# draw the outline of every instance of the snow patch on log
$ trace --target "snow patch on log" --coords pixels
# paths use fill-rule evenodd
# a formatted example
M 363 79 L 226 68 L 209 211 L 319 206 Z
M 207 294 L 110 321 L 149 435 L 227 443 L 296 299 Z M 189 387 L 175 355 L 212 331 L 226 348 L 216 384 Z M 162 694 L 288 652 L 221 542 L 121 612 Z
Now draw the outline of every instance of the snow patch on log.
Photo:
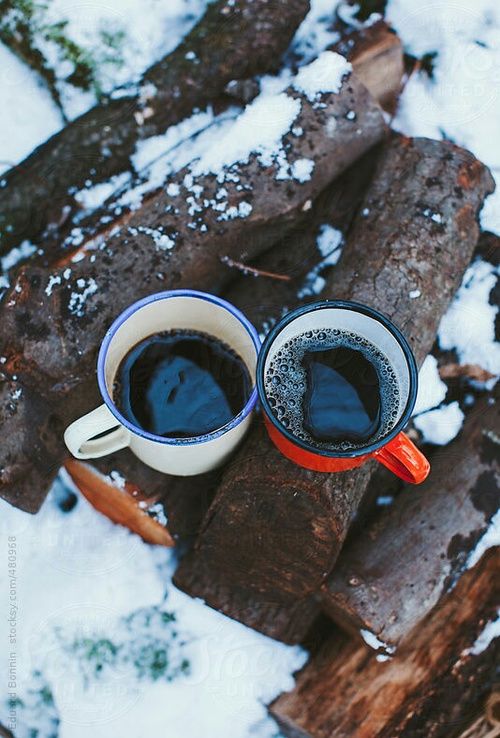
M 247 163 L 252 153 L 256 154 L 264 166 L 269 166 L 283 155 L 282 140 L 300 113 L 301 103 L 299 99 L 293 99 L 284 92 L 274 95 L 261 95 L 248 105 L 226 133 L 221 136 L 215 145 L 190 167 L 194 176 L 211 173 L 219 174 L 223 169 L 237 163 Z
M 500 607 L 497 612 L 498 617 L 493 621 L 489 621 L 472 646 L 462 652 L 462 656 L 471 655 L 478 655 L 484 652 L 495 638 L 500 637 Z
M 75 198 L 84 210 L 90 211 L 99 208 L 110 197 L 118 190 L 124 187 L 130 182 L 131 176 L 129 172 L 123 172 L 122 174 L 115 175 L 105 182 L 100 183 L 93 186 L 89 181 L 89 185 L 75 194 Z
M 324 51 L 317 59 L 306 66 L 300 68 L 293 83 L 294 88 L 306 96 L 309 101 L 314 104 L 318 102 L 322 94 L 329 93 L 339 93 L 344 77 L 352 72 L 352 66 L 345 58 L 336 52 L 328 51 Z
M 484 369 L 495 375 L 500 375 L 500 344 L 495 341 L 495 321 L 498 310 L 498 306 L 489 304 L 489 296 L 497 281 L 500 269 L 479 258 L 467 270 L 461 285 L 449 309 L 442 319 L 438 333 L 439 345 L 443 350 L 456 349 L 460 364 L 478 364 Z M 497 380 L 493 379 L 485 385 L 490 389 Z
M 495 546 L 500 546 L 500 509 L 492 518 L 486 531 L 477 544 L 475 548 L 471 553 L 467 561 L 467 568 L 469 569 L 475 566 L 480 559 L 487 550 Z
M 335 265 L 338 261 L 342 253 L 343 235 L 341 231 L 328 224 L 322 224 L 319 229 L 316 241 L 317 247 L 322 257 L 321 261 L 307 274 L 302 285 L 297 293 L 297 297 L 301 299 L 308 296 L 319 295 L 325 287 L 326 281 L 321 273 L 326 267 Z
M 365 629 L 360 629 L 360 634 L 367 645 L 374 650 L 378 651 L 382 651 L 382 655 L 389 656 L 395 652 L 395 647 L 391 646 L 380 639 L 372 631 Z
M 437 359 L 430 353 L 426 358 L 419 372 L 419 384 L 417 397 L 415 406 L 413 411 L 413 415 L 418 415 L 440 405 L 445 399 L 447 392 L 447 386 L 439 376 Z

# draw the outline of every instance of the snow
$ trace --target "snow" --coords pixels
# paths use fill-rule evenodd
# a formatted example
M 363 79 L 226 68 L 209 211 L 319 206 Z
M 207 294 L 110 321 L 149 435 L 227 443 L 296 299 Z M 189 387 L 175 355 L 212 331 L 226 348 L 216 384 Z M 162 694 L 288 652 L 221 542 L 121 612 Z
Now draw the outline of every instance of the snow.
M 317 58 L 320 53 L 339 40 L 339 33 L 332 29 L 336 10 L 339 4 L 338 0 L 312 0 L 310 10 L 299 27 L 292 41 L 289 55 L 300 60 L 303 65 Z
M 238 110 L 233 107 L 220 116 L 215 116 L 211 107 L 206 110 L 198 112 L 168 128 L 164 134 L 139 141 L 131 158 L 135 170 L 140 176 L 140 183 L 133 188 L 127 189 L 115 200 L 118 206 L 126 205 L 134 209 L 140 206 L 143 195 L 162 186 L 169 175 L 180 170 L 215 145 L 223 134 L 230 126 Z M 179 195 L 181 190 L 178 183 L 170 182 L 165 190 L 172 197 Z
M 144 71 L 152 64 L 174 49 L 205 9 L 208 0 L 170 0 L 166 3 L 159 3 L 154 0 L 108 0 L 104 3 L 75 3 L 71 0 L 50 0 L 44 19 L 46 23 L 66 22 L 65 36 L 80 47 L 94 62 L 92 69 L 97 84 L 102 92 L 108 93 L 118 86 L 137 82 Z M 46 41 L 41 45 L 55 70 L 58 78 L 65 113 L 71 119 L 84 112 L 96 102 L 95 91 L 83 92 L 65 82 L 72 70 L 72 63 L 62 59 L 56 44 Z M 115 34 L 118 42 L 116 50 L 109 48 L 103 54 L 103 36 L 105 32 Z
M 342 81 L 345 76 L 351 73 L 352 69 L 352 65 L 341 55 L 332 51 L 323 51 L 319 57 L 309 64 L 300 68 L 293 83 L 294 88 L 304 94 L 311 103 L 315 103 L 322 94 L 331 93 L 338 93 L 342 85 Z
M 442 349 L 456 349 L 460 363 L 478 364 L 484 369 L 496 375 L 500 374 L 500 344 L 495 341 L 495 320 L 498 310 L 498 306 L 489 304 L 489 296 L 497 280 L 500 269 L 479 258 L 467 269 L 464 278 L 451 306 L 441 321 L 438 332 L 439 344 Z
M 19 246 L 12 249 L 3 257 L 0 260 L 2 271 L 8 271 L 13 267 L 21 260 L 27 258 L 36 252 L 37 248 L 31 242 L 24 240 Z
M 447 391 L 447 385 L 440 379 L 438 371 L 438 364 L 435 357 L 429 354 L 426 358 L 419 372 L 419 381 L 418 392 L 415 406 L 413 411 L 413 415 L 417 415 L 437 406 L 445 399 Z
M 340 258 L 342 252 L 343 238 L 343 233 L 326 222 L 319 227 L 316 243 L 318 249 L 322 257 L 321 261 L 308 272 L 297 294 L 300 299 L 312 295 L 319 296 L 326 285 L 326 281 L 321 272 L 327 267 L 335 265 Z
M 444 136 L 467 148 L 490 167 L 497 182 L 497 192 L 489 198 L 481 216 L 482 227 L 500 234 L 500 189 L 498 185 L 500 170 L 500 141 L 497 135 L 497 122 L 500 118 L 500 9 L 495 0 L 438 0 L 420 5 L 408 0 L 388 0 L 386 16 L 402 39 L 406 51 L 418 57 L 434 53 L 432 79 L 422 71 L 411 75 L 401 99 L 393 127 L 408 135 L 420 135 L 439 139 Z
M 489 621 L 472 646 L 464 651 L 462 655 L 478 655 L 486 650 L 494 639 L 500 637 L 500 607 L 497 612 L 497 618 L 493 621 Z
M 21 161 L 38 145 L 59 130 L 63 124 L 62 117 L 52 100 L 48 92 L 37 79 L 30 69 L 15 57 L 4 45 L 0 42 L 0 95 L 2 114 L 0 121 L 0 174 Z
M 218 139 L 216 143 L 211 147 L 192 165 L 191 170 L 194 175 L 213 173 L 217 174 L 225 168 L 237 163 L 247 163 L 251 154 L 256 154 L 262 163 L 268 165 L 273 163 L 281 150 L 283 138 L 290 129 L 301 109 L 300 100 L 292 98 L 283 92 L 276 94 L 262 94 L 256 98 Z
M 78 317 L 84 317 L 86 299 L 97 292 L 98 286 L 95 280 L 91 277 L 86 280 L 82 279 L 77 280 L 77 286 L 81 292 L 74 291 L 71 293 L 68 308 L 69 312 Z
M 378 638 L 372 631 L 365 629 L 360 629 L 360 633 L 363 639 L 367 645 L 371 648 L 375 650 L 379 650 L 380 649 L 384 651 L 386 655 L 394 653 L 395 649 L 395 646 L 390 646 L 383 641 Z
M 114 192 L 123 187 L 130 181 L 131 176 L 129 172 L 124 172 L 110 178 L 108 181 L 100 183 L 96 185 L 87 187 L 81 190 L 75 194 L 75 198 L 84 210 L 92 210 L 97 208 L 103 204 Z
M 463 424 L 464 414 L 460 408 L 458 402 L 455 401 L 451 403 L 429 411 L 418 416 L 414 420 L 414 425 L 421 433 L 424 441 L 430 443 L 437 445 L 446 445 L 457 436 Z
M 305 158 L 301 158 L 296 160 L 291 166 L 291 171 L 292 177 L 302 183 L 307 181 L 311 179 L 312 172 L 316 163 L 313 160 Z
M 16 695 L 27 702 L 28 708 L 17 706 L 16 738 L 29 738 L 29 727 L 40 728 L 39 738 L 48 738 L 58 719 L 58 738 L 87 738 L 90 724 L 93 738 L 123 735 L 132 738 L 163 734 L 173 738 L 192 738 L 201 735 L 211 738 L 227 735 L 231 725 L 231 738 L 248 738 L 249 734 L 269 738 L 277 733 L 275 724 L 267 715 L 265 705 L 282 691 L 293 687 L 292 673 L 304 664 L 306 651 L 275 642 L 229 619 L 177 590 L 170 581 L 175 561 L 171 550 L 149 546 L 132 534 L 100 515 L 81 496 L 71 513 L 62 513 L 55 503 L 55 488 L 37 516 L 27 515 L 0 500 L 0 531 L 5 552 L 8 542 L 15 543 L 14 600 L 9 600 L 10 587 L 4 587 L 0 595 L 2 612 L 9 613 L 11 605 L 16 605 L 13 621 L 17 642 L 11 644 L 5 636 L 0 645 L 2 680 L 6 685 L 9 655 L 15 652 Z M 158 673 L 158 659 L 152 658 L 158 649 L 169 654 L 165 674 Z M 47 728 L 39 717 L 41 696 L 52 694 L 53 705 L 42 705 Z M 0 705 L 0 721 L 6 722 L 8 710 L 4 696 Z
M 477 544 L 475 548 L 471 553 L 467 561 L 467 568 L 471 568 L 475 566 L 487 549 L 496 546 L 500 546 L 500 509 L 492 518 L 486 531 Z

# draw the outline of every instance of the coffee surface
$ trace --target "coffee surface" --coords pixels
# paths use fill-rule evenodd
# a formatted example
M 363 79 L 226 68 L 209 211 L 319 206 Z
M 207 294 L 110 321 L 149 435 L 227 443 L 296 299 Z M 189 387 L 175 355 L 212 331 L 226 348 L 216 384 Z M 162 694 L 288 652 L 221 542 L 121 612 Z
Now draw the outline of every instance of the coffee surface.
M 306 441 L 320 449 L 345 450 L 360 448 L 385 436 L 394 426 L 400 414 L 401 395 L 395 371 L 385 354 L 368 340 L 354 332 L 328 328 L 329 329 L 307 331 L 291 339 L 280 349 L 269 363 L 265 377 L 265 392 L 273 412 L 280 423 L 299 439 Z
M 249 398 L 252 384 L 247 367 L 241 358 L 228 346 L 214 337 L 201 332 L 184 330 L 175 330 L 153 335 L 141 341 L 129 351 L 119 366 L 113 388 L 113 399 L 119 411 L 132 423 L 142 429 L 156 435 L 171 438 L 185 438 L 202 436 L 223 426 L 242 410 Z

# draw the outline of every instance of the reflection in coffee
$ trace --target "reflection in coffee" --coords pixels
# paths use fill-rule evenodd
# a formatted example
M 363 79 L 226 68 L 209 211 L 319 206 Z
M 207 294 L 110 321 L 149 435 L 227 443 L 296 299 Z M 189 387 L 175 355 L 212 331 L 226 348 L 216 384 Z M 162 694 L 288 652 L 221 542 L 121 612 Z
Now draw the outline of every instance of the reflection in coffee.
M 360 448 L 385 436 L 394 426 L 400 414 L 401 395 L 395 371 L 386 356 L 370 341 L 351 331 L 327 328 L 308 331 L 294 337 L 284 344 L 268 364 L 265 377 L 265 392 L 274 415 L 294 436 L 319 448 L 346 450 Z
M 153 434 L 170 438 L 185 438 L 202 436 L 224 426 L 243 409 L 251 394 L 251 381 L 247 367 L 241 358 L 228 346 L 214 337 L 201 332 L 188 330 L 174 330 L 153 335 L 141 341 L 129 351 L 119 366 L 113 388 L 113 399 L 118 409 L 131 423 Z

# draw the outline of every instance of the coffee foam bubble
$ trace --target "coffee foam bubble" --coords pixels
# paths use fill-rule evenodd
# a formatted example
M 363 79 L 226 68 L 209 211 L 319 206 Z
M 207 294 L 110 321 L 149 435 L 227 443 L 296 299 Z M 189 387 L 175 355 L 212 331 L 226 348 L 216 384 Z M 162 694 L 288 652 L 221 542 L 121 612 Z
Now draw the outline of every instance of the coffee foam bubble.
M 319 449 L 339 450 L 344 451 L 362 448 L 366 443 L 357 444 L 351 441 L 335 442 L 318 441 L 311 436 L 305 428 L 302 403 L 306 388 L 306 373 L 301 363 L 305 352 L 313 350 L 344 347 L 360 351 L 373 365 L 377 373 L 380 386 L 381 412 L 381 420 L 379 428 L 369 443 L 375 442 L 391 431 L 401 414 L 402 397 L 397 376 L 387 357 L 370 341 L 354 332 L 338 329 L 326 328 L 310 330 L 292 338 L 279 349 L 268 364 L 264 380 L 264 387 L 269 404 L 276 419 L 297 438 L 310 444 Z

